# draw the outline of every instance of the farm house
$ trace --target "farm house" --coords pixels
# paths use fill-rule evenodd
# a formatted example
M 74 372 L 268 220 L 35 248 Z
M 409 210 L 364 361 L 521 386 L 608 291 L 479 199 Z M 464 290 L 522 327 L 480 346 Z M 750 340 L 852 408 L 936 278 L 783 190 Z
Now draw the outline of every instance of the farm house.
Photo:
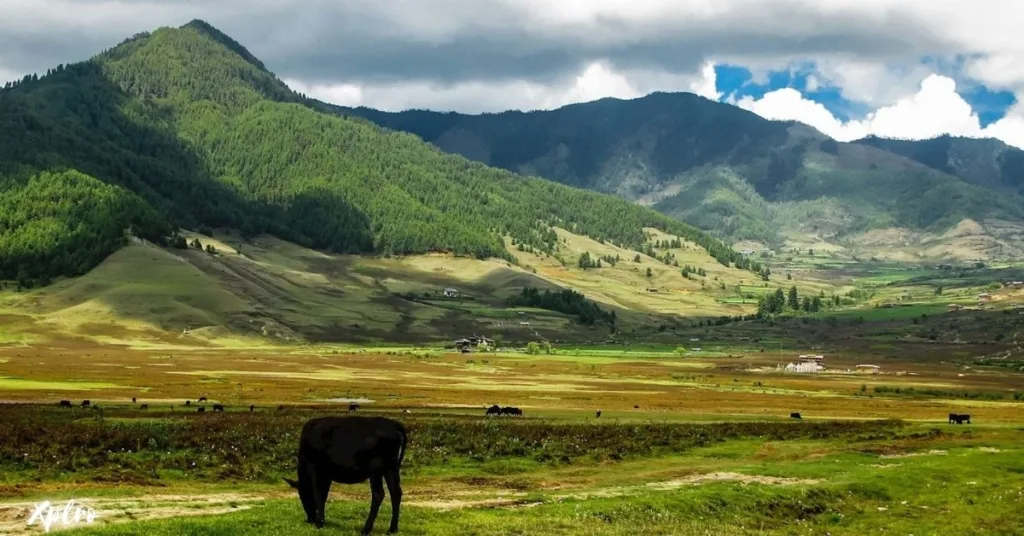
M 880 367 L 876 365 L 865 364 L 861 364 L 856 366 L 856 372 L 860 374 L 880 374 Z

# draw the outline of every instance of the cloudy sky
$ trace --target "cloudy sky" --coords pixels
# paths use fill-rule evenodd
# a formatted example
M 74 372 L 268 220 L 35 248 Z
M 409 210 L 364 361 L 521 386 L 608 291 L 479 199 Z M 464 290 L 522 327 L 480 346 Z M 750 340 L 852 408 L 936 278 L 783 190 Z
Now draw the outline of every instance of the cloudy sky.
M 293 88 L 330 102 L 394 110 L 422 108 L 471 112 L 548 108 L 610 96 L 631 99 L 655 91 L 689 91 L 743 107 L 768 118 L 801 120 L 842 141 L 870 135 L 922 139 L 942 134 L 995 137 L 1024 149 L 1024 2 L 1013 0 L 231 0 L 0 0 L 0 81 L 63 63 L 82 60 L 136 32 L 203 19 L 240 41 Z

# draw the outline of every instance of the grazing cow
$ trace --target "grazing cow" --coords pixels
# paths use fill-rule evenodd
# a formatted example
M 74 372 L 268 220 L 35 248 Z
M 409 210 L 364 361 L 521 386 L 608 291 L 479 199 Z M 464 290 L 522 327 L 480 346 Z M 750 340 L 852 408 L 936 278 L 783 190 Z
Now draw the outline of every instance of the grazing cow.
M 186 400 L 184 405 L 187 406 L 191 406 L 191 402 L 190 400 Z
M 137 403 L 136 397 L 132 397 L 132 403 Z
M 197 402 L 202 402 L 207 401 L 207 397 L 206 396 L 202 396 L 198 398 Z
M 249 407 L 251 413 L 255 411 L 254 410 L 255 406 L 251 404 Z
M 596 413 L 596 418 L 600 418 L 602 413 L 602 411 L 601 410 L 597 410 Z
M 197 413 L 205 413 L 205 407 L 202 406 L 197 408 Z
M 634 409 L 640 409 L 639 405 L 634 405 Z
M 349 408 L 349 412 L 353 412 L 358 410 L 360 406 L 358 404 L 354 403 L 350 403 Z
M 62 408 L 72 408 L 72 403 L 68 400 L 62 400 L 60 401 L 59 402 L 59 407 Z
M 957 424 L 962 424 L 965 422 L 970 425 L 970 414 L 956 414 L 950 413 L 948 423 L 953 425 L 954 421 Z
M 80 406 L 81 407 L 83 408 L 91 406 L 91 401 L 89 400 L 83 400 L 83 401 Z
M 504 407 L 500 409 L 501 415 L 522 416 L 523 414 L 522 410 L 516 407 Z
M 384 486 L 386 482 L 392 505 L 389 533 L 397 533 L 402 492 L 400 482 L 400 469 L 405 453 L 408 437 L 406 430 L 401 423 L 388 418 L 354 416 L 350 417 L 322 417 L 309 420 L 303 427 L 298 451 L 297 480 L 283 479 L 297 491 L 308 521 L 319 528 L 323 528 L 325 506 L 332 482 L 355 484 L 369 480 L 371 487 L 371 502 L 369 514 L 361 533 L 370 534 L 385 494 Z
M 213 411 L 218 412 L 223 412 L 225 407 L 221 404 L 213 404 Z
M 148 404 L 141 404 L 139 407 L 140 410 L 148 410 L 149 408 Z
M 802 419 L 801 414 L 798 412 L 794 412 L 790 414 L 790 418 L 797 419 Z
M 496 415 L 500 415 L 501 413 L 501 407 L 497 405 L 493 405 L 486 410 L 486 414 L 487 416 Z

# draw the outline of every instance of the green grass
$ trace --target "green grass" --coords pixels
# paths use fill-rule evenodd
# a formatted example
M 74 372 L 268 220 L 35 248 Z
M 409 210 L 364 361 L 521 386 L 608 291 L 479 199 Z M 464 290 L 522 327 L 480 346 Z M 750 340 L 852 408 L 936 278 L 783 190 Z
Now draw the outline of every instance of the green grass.
M 488 476 L 463 463 L 448 464 L 430 473 L 441 479 L 479 473 L 482 482 L 518 475 L 526 487 L 538 473 L 560 479 L 567 490 L 531 489 L 504 495 L 504 506 L 464 506 L 443 510 L 419 505 L 408 493 L 427 472 L 406 481 L 407 494 L 401 522 L 402 534 L 426 535 L 459 534 L 502 535 L 529 534 L 591 535 L 662 534 L 788 534 L 804 532 L 857 535 L 883 531 L 902 534 L 1016 534 L 1023 523 L 1024 457 L 1019 444 L 1019 431 L 983 430 L 979 433 L 949 434 L 923 429 L 908 435 L 870 434 L 848 441 L 825 438 L 784 441 L 737 439 L 698 448 L 684 454 L 595 466 L 589 465 L 548 469 L 525 463 Z M 302 522 L 303 514 L 296 498 L 245 503 L 252 508 L 222 515 L 174 518 L 83 529 L 81 535 L 156 534 L 317 534 L 316 530 Z M 327 506 L 327 531 L 356 533 L 365 518 L 368 501 L 361 486 L 336 486 L 346 499 L 335 499 Z M 387 500 L 377 520 L 377 532 L 384 532 L 391 512 Z M 443 503 L 455 498 L 441 493 L 437 499 Z M 701 475 L 723 475 L 702 480 Z

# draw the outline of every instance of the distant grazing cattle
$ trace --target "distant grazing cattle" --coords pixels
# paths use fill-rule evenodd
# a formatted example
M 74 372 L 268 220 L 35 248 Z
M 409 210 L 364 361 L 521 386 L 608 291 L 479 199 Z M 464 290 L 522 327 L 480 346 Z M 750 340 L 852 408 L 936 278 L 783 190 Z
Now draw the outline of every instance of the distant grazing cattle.
M 202 396 L 198 398 L 197 402 L 202 402 L 207 401 L 207 397 L 206 396 Z
M 800 419 L 802 418 L 800 413 L 798 412 L 792 412 L 794 413 L 790 413 L 790 418 L 796 419 Z
M 308 522 L 321 529 L 324 525 L 325 506 L 332 482 L 355 484 L 369 480 L 371 487 L 371 502 L 369 514 L 361 534 L 370 534 L 385 494 L 384 486 L 386 482 L 392 505 L 389 533 L 397 533 L 402 492 L 400 481 L 400 470 L 408 440 L 406 429 L 398 422 L 388 418 L 352 416 L 348 417 L 323 417 L 310 420 L 303 426 L 298 450 L 297 481 L 284 478 L 297 491 Z
M 91 406 L 91 404 L 90 400 L 83 400 L 83 401 L 80 406 L 81 407 L 83 408 Z
M 597 410 L 596 413 L 596 418 L 600 418 L 602 414 L 602 412 L 601 410 Z
M 62 400 L 60 401 L 59 402 L 59 407 L 62 408 L 72 408 L 72 403 L 68 400 Z
M 501 408 L 500 413 L 502 415 L 522 416 L 523 414 L 522 410 L 516 407 L 509 406 Z
M 203 413 L 207 410 L 204 409 L 206 408 L 201 406 L 197 408 L 197 413 Z
M 501 407 L 497 405 L 493 405 L 486 410 L 486 415 L 490 416 L 491 415 L 500 415 L 501 413 Z
M 190 400 L 186 400 L 184 405 L 187 406 L 191 406 L 191 402 Z
M 634 409 L 640 409 L 639 405 L 634 405 Z
M 136 397 L 132 397 L 132 403 L 137 403 Z
M 255 406 L 251 404 L 249 407 L 251 413 L 255 411 L 254 410 Z
M 224 406 L 221 404 L 214 404 L 213 407 L 213 411 L 223 412 L 224 410 Z
M 148 404 L 141 404 L 139 407 L 140 410 L 148 410 L 149 408 Z
M 962 424 L 965 422 L 970 425 L 970 414 L 956 414 L 950 413 L 948 422 L 951 424 L 955 423 L 958 424 Z
M 350 403 L 349 406 L 349 412 L 353 412 L 358 410 L 360 406 L 358 404 L 354 403 Z

